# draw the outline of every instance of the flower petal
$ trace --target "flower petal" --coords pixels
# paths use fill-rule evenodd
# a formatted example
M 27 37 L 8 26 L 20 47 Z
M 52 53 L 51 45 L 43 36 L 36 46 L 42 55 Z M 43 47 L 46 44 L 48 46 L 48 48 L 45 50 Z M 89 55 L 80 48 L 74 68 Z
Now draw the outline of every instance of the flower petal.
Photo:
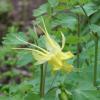
M 38 50 L 33 49 L 32 52 L 32 53 L 34 57 L 37 61 L 35 64 L 35 65 L 42 64 L 46 62 L 51 59 L 51 55 L 50 57 L 49 52 L 48 54 L 40 51 Z
M 48 56 L 49 52 L 48 54 L 40 51 L 38 50 L 33 49 L 32 52 L 33 55 L 36 60 L 39 60 L 40 58 L 40 60 L 44 58 L 49 57 L 49 54 Z
M 44 33 L 46 37 L 46 45 L 48 50 L 51 51 L 53 50 L 53 52 L 56 48 L 58 50 L 59 49 L 60 51 L 60 47 L 58 43 L 49 36 L 51 35 L 49 35 L 45 25 L 44 19 L 42 17 L 42 20 L 44 28 L 43 30 L 40 26 L 41 29 Z
M 69 73 L 73 71 L 74 68 L 73 65 L 69 64 L 65 64 L 67 65 L 63 67 L 62 70 Z
M 63 67 L 59 66 L 55 66 L 55 64 L 52 68 L 53 71 L 56 71 L 61 69 Z
M 52 54 L 51 59 L 50 58 L 49 63 L 53 65 L 54 66 L 59 66 L 57 67 L 62 66 L 63 66 L 62 59 L 61 61 L 60 57 L 56 56 L 58 55 Z
M 46 36 L 46 47 L 48 51 L 53 52 L 61 51 L 61 49 L 57 42 L 50 38 L 47 38 Z
M 64 60 L 69 59 L 74 57 L 73 53 L 70 51 L 69 51 L 65 53 L 62 52 L 61 55 L 61 59 Z

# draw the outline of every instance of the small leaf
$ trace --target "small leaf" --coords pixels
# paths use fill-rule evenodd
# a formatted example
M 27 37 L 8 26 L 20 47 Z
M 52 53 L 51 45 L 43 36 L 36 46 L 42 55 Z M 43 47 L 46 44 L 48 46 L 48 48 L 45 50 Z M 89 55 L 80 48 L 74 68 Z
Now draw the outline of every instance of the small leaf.
M 48 0 L 48 1 L 51 6 L 51 7 L 55 7 L 59 4 L 58 0 Z
M 87 15 L 88 16 L 89 16 L 95 13 L 96 11 L 97 13 L 96 5 L 92 3 L 87 3 L 89 4 L 85 4 L 83 7 Z M 77 7 L 73 7 L 75 8 L 71 10 L 73 12 L 78 14 L 85 15 L 85 14 L 81 7 L 79 6 L 75 6 Z
M 95 24 L 91 24 L 90 26 L 90 30 L 94 32 L 94 33 L 98 33 L 99 35 L 100 31 L 100 26 Z
M 3 42 L 4 45 L 22 45 L 27 43 L 24 42 L 19 40 L 18 38 L 20 38 L 21 40 L 28 41 L 28 37 L 26 36 L 26 34 L 23 33 L 23 32 L 18 32 L 18 33 L 10 33 L 6 35 L 6 37 L 3 38 L 5 40 Z M 18 37 L 18 38 L 17 37 Z
M 31 52 L 24 51 L 20 51 L 20 53 L 19 51 L 17 56 L 18 58 L 17 65 L 21 67 L 30 63 L 33 62 L 33 58 Z
M 46 100 L 56 100 L 56 89 L 54 89 L 50 91 L 46 94 L 45 99 Z
M 37 17 L 47 12 L 48 6 L 48 4 L 46 3 L 42 5 L 39 7 L 39 8 L 34 10 L 33 16 Z
M 52 27 L 56 27 L 60 25 L 63 27 L 65 27 L 65 26 L 70 29 L 73 30 L 75 30 L 75 25 L 76 27 L 77 22 L 76 18 L 73 16 L 67 15 L 69 14 L 65 14 L 61 13 L 63 14 L 57 16 L 56 15 L 57 19 L 53 20 L 52 25 Z

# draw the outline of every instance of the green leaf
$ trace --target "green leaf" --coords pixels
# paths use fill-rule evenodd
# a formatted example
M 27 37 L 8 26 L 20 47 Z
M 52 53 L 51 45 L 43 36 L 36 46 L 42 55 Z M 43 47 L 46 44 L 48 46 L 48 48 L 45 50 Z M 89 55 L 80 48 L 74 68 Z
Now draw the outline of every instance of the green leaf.
M 38 38 L 38 34 L 35 32 L 33 32 L 37 30 L 32 31 L 34 30 L 32 28 L 28 28 L 28 31 L 30 35 L 30 38 L 34 39 L 36 41 Z
M 92 3 L 89 3 L 83 6 L 83 7 L 85 10 L 88 16 L 89 16 L 96 12 L 97 11 L 96 6 L 96 5 Z
M 99 36 L 100 30 L 100 26 L 95 24 L 91 24 L 90 26 L 90 30 L 95 33 L 98 33 Z
M 26 34 L 23 33 L 23 32 L 18 32 L 18 33 L 10 33 L 6 35 L 6 37 L 3 38 L 5 40 L 3 42 L 4 45 L 24 45 L 24 44 L 27 44 L 24 42 L 19 40 L 18 38 L 20 38 L 21 40 L 28 41 L 28 37 L 26 36 Z M 18 37 L 18 38 L 17 37 Z
M 87 15 L 88 16 L 89 16 L 95 13 L 96 11 L 97 13 L 97 10 L 96 5 L 92 3 L 87 3 L 89 4 L 85 4 L 83 7 Z M 75 6 L 73 10 L 72 8 L 72 12 L 83 15 L 85 15 L 85 14 L 81 7 L 80 6 L 76 6 L 76 8 Z
M 0 96 L 0 100 L 9 100 L 7 96 Z
M 8 100 L 24 100 L 22 95 L 21 94 L 17 94 L 13 96 L 10 96 Z
M 32 52 L 24 51 L 23 50 L 19 52 L 18 53 L 17 55 L 18 59 L 16 64 L 20 67 L 21 67 L 30 63 L 33 62 Z
M 40 36 L 40 37 L 37 41 L 39 46 L 43 48 L 45 48 L 45 36 Z
M 47 93 L 45 97 L 45 100 L 56 100 L 56 89 L 53 89 Z
M 83 91 L 78 89 L 76 90 L 75 91 L 75 92 L 73 96 L 73 100 L 100 100 L 100 91 L 96 90 L 83 90 Z
M 67 37 L 66 42 L 70 44 L 71 44 L 84 43 L 82 42 L 87 41 L 85 40 L 86 38 L 82 36 L 78 37 L 77 35 L 70 35 L 68 36 Z
M 75 25 L 76 27 L 77 22 L 76 18 L 73 16 L 67 15 L 69 14 L 65 14 L 61 13 L 63 14 L 56 16 L 58 18 L 52 21 L 52 27 L 56 27 L 60 25 L 63 27 L 66 27 L 72 30 L 75 30 Z
M 48 6 L 48 4 L 46 3 L 42 5 L 39 7 L 39 8 L 34 10 L 33 16 L 37 17 L 47 12 Z
M 37 94 L 35 94 L 31 92 L 32 93 L 28 93 L 24 98 L 24 100 L 40 100 L 40 96 Z
M 51 7 L 55 7 L 59 4 L 59 0 L 48 0 L 48 4 L 49 3 Z
M 18 93 L 22 95 L 23 93 L 24 95 L 26 91 L 26 93 L 32 91 L 33 87 L 31 83 L 27 81 L 23 81 L 25 82 L 20 83 L 22 84 L 10 86 L 10 94 L 17 94 Z

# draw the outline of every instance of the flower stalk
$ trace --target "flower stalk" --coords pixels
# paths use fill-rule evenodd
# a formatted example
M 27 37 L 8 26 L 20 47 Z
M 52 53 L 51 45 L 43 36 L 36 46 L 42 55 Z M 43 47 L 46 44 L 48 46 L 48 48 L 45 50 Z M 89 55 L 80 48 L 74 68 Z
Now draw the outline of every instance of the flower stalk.
M 78 24 L 77 33 L 78 40 L 77 47 L 77 68 L 79 68 L 80 64 L 80 53 L 79 55 L 80 51 L 80 45 L 79 41 L 80 37 L 80 17 L 81 16 L 77 15 Z
M 40 83 L 40 95 L 41 99 L 43 99 L 45 94 L 45 82 L 46 76 L 47 64 L 42 64 L 40 68 L 41 72 Z
M 96 86 L 97 85 L 96 80 L 97 82 L 97 71 L 98 59 L 98 37 L 97 33 L 93 34 L 95 35 L 95 53 L 94 66 L 94 70 L 93 81 L 93 85 Z

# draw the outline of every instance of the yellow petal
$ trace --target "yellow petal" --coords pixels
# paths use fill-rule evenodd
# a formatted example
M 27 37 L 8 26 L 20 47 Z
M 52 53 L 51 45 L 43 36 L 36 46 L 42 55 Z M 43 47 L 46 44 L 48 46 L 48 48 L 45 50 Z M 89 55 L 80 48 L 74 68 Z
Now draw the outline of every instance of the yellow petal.
M 46 47 L 48 51 L 53 52 L 61 51 L 61 49 L 59 45 L 52 39 L 50 39 L 46 38 Z
M 41 61 L 39 60 L 48 59 L 46 60 L 50 59 L 50 56 L 48 52 L 48 54 L 40 51 L 38 50 L 33 49 L 32 52 L 33 55 L 35 59 Z
M 66 60 L 74 57 L 73 53 L 70 51 L 69 51 L 65 53 L 62 52 L 61 54 L 61 58 L 62 60 Z
M 42 17 L 42 21 L 43 23 L 44 29 L 43 29 L 39 26 L 44 33 L 46 37 L 46 44 L 47 48 L 49 51 L 57 49 L 61 50 L 60 49 L 60 47 L 58 43 L 49 36 L 51 35 L 49 35 L 45 25 L 44 19 Z
M 52 53 L 51 60 L 50 58 L 49 63 L 53 65 L 54 66 L 59 66 L 57 67 L 62 66 L 63 66 L 62 60 L 61 60 L 59 56 L 58 58 L 58 56 L 54 54 L 54 56 Z
M 65 64 L 67 65 L 63 67 L 62 70 L 69 73 L 73 71 L 74 67 L 70 64 Z
M 60 70 L 62 67 L 60 66 L 56 66 L 54 65 L 52 69 L 54 71 Z

